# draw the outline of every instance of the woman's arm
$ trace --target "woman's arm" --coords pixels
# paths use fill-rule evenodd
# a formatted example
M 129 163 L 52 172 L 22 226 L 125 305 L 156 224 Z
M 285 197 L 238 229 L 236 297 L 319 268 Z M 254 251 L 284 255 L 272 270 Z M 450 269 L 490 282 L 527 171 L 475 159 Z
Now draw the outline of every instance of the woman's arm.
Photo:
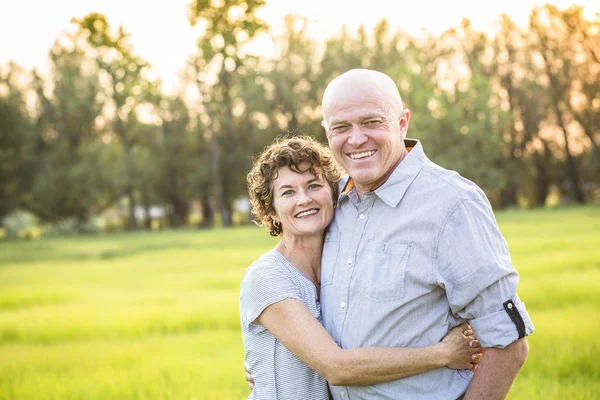
M 365 385 L 391 381 L 446 366 L 465 369 L 472 368 L 472 355 L 481 351 L 478 342 L 466 337 L 461 333 L 434 345 L 418 348 L 374 347 L 350 349 L 341 349 L 300 300 L 288 299 L 273 304 L 266 308 L 255 321 L 263 326 L 297 357 L 322 376 L 331 384 L 336 386 Z M 473 347 L 468 346 L 472 341 Z

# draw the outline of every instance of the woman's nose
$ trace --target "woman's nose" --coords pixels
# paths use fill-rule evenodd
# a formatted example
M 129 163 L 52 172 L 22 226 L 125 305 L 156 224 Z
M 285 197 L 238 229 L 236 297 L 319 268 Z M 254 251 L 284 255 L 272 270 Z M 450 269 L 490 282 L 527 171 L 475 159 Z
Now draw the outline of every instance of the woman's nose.
M 311 202 L 312 200 L 312 199 L 308 192 L 303 190 L 299 192 L 298 203 L 299 204 L 306 204 Z

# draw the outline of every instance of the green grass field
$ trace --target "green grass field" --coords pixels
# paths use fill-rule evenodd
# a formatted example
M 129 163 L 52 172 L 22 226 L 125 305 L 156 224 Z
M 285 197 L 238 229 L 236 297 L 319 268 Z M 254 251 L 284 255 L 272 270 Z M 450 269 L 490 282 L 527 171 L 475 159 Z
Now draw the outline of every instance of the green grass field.
M 249 392 L 243 378 L 243 349 L 239 327 L 238 304 L 239 283 L 248 264 L 276 242 L 256 226 L 226 230 L 122 234 L 110 236 L 51 239 L 29 242 L 0 242 L 0 399 L 57 400 L 86 399 L 243 399 Z M 509 394 L 509 399 L 600 399 L 600 206 L 578 208 L 504 212 L 497 215 L 501 229 L 509 243 L 514 263 L 521 275 L 519 295 L 526 303 L 537 330 L 529 339 L 531 355 Z

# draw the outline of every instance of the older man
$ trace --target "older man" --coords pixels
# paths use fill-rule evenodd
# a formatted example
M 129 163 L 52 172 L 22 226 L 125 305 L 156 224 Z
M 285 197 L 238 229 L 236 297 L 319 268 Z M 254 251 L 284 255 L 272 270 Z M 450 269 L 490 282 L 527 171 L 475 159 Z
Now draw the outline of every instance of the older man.
M 489 201 L 478 186 L 454 172 L 443 169 L 428 160 L 420 143 L 406 138 L 410 116 L 392 79 L 376 71 L 356 69 L 346 72 L 332 81 L 325 90 L 323 101 L 323 124 L 333 155 L 350 176 L 343 181 L 334 219 L 329 228 L 322 256 L 321 303 L 325 328 L 342 348 L 377 346 L 395 346 L 416 347 L 436 343 L 461 320 L 468 320 L 482 345 L 488 348 L 476 372 L 443 368 L 412 377 L 367 387 L 330 387 L 334 399 L 458 399 L 504 399 L 529 352 L 525 337 L 533 332 L 534 328 L 524 306 L 516 294 L 518 275 L 511 263 L 508 248 L 498 228 Z

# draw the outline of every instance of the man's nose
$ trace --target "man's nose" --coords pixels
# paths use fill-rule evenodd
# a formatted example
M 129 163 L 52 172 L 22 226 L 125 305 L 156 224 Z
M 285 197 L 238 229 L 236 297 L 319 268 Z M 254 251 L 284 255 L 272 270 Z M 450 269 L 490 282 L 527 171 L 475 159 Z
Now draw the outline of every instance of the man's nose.
M 348 142 L 349 144 L 354 147 L 359 147 L 363 144 L 368 140 L 367 136 L 363 133 L 361 127 L 353 124 L 351 128 L 350 137 L 349 135 Z

